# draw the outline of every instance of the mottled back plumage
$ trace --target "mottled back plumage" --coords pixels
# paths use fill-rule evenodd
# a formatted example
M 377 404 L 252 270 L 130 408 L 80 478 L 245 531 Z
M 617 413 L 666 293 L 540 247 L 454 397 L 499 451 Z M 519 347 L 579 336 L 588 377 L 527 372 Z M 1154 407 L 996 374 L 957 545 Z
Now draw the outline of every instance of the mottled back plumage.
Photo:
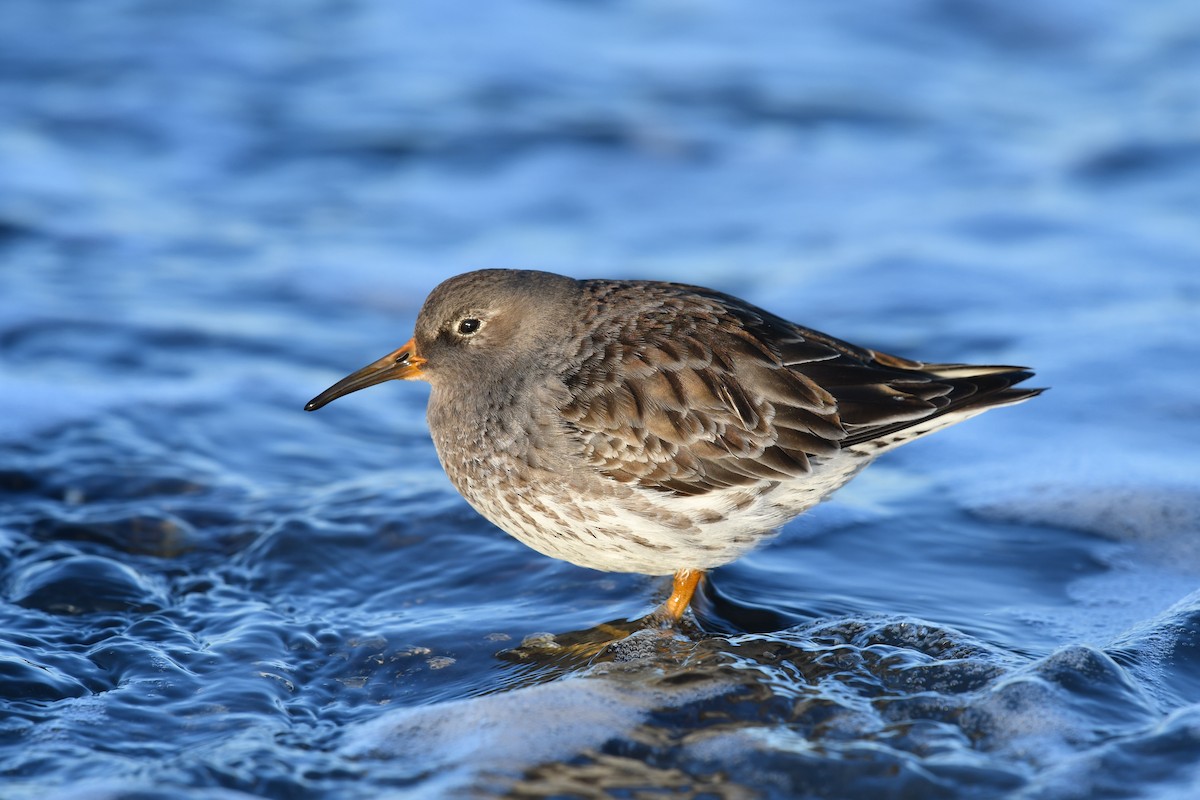
M 813 470 L 813 458 L 828 457 L 855 446 L 881 449 L 904 440 L 903 432 L 949 414 L 964 414 L 1026 399 L 1041 391 L 1009 388 L 1033 373 L 1018 367 L 973 367 L 955 364 L 923 364 L 855 346 L 789 322 L 728 295 L 697 287 L 655 282 L 583 281 L 584 314 L 573 338 L 579 348 L 563 378 L 572 398 L 560 412 L 583 439 L 588 462 L 613 479 L 686 496 L 759 482 L 801 479 Z

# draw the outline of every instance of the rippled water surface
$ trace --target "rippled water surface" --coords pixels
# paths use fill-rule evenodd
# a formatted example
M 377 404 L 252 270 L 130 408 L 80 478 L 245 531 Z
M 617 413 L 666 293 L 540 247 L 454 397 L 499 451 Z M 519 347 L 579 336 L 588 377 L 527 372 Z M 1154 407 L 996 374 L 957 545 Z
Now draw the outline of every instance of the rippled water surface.
M 124 2 L 8 0 L 0 22 L 0 790 L 4 798 L 676 797 L 765 798 L 1195 798 L 1200 781 L 1200 6 L 1179 2 L 652 3 Z M 530 266 L 583 276 L 650 277 L 709 284 L 846 339 L 925 359 L 1032 364 L 1051 392 L 895 451 L 767 546 L 712 575 L 694 620 L 675 633 L 638 625 L 666 590 L 662 579 L 591 572 L 540 557 L 477 517 L 442 476 L 424 424 L 424 387 L 391 383 L 306 415 L 301 405 L 334 380 L 403 343 L 425 293 L 444 277 L 479 266 Z

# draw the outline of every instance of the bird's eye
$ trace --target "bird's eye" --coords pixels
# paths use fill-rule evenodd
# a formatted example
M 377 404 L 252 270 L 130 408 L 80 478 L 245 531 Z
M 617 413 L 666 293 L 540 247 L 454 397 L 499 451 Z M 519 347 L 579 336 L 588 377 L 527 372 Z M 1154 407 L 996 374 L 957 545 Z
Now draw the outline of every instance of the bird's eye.
M 467 318 L 460 321 L 457 326 L 457 333 L 462 336 L 470 336 L 474 334 L 481 328 L 482 324 L 481 320 L 474 318 Z

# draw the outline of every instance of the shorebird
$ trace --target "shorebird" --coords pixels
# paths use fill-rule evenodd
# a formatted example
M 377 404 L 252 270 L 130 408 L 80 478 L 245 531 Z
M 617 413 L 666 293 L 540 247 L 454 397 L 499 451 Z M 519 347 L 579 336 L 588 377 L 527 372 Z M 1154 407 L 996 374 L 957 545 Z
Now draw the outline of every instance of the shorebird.
M 1013 387 L 1033 374 L 1023 367 L 918 362 L 855 345 L 791 322 L 729 295 L 700 287 L 655 281 L 579 280 L 538 271 L 480 270 L 448 279 L 430 294 L 419 313 L 413 337 L 404 345 L 331 386 L 305 406 L 311 412 L 346 394 L 392 379 L 423 379 L 433 386 L 426 416 L 439 459 L 453 484 L 478 512 L 515 538 L 546 555 L 597 570 L 674 576 L 673 589 L 661 612 L 675 622 L 684 614 L 705 571 L 736 559 L 771 536 L 783 524 L 833 493 L 881 453 L 992 408 L 1025 401 L 1043 390 Z

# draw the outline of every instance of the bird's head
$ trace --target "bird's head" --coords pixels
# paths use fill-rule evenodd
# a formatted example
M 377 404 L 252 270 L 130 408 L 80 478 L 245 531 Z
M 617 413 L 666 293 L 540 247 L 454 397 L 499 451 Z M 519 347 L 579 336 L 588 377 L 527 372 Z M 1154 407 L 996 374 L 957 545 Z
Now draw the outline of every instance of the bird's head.
M 481 382 L 485 376 L 502 376 L 515 369 L 527 369 L 558 341 L 567 329 L 572 299 L 579 293 L 577 280 L 544 272 L 496 269 L 466 273 L 443 282 L 429 295 L 418 314 L 413 337 L 399 348 L 342 379 L 309 402 L 304 409 L 313 411 L 344 395 L 389 380 L 425 379 L 436 387 L 442 380 L 468 386 Z

